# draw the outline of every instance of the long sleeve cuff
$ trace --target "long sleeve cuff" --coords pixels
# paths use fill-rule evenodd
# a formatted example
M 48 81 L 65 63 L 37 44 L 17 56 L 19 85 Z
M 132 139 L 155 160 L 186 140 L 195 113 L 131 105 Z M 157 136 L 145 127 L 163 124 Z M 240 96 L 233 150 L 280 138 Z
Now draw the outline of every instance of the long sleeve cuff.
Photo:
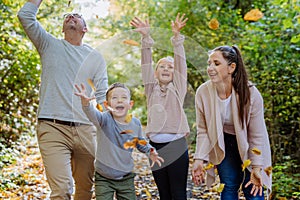
M 143 36 L 141 42 L 142 40 L 142 48 L 151 48 L 153 46 L 154 42 L 155 41 L 151 38 L 150 34 L 148 35 Z
M 174 36 L 171 37 L 171 39 L 173 46 L 178 46 L 183 44 L 185 39 L 185 36 L 180 34 L 176 37 Z

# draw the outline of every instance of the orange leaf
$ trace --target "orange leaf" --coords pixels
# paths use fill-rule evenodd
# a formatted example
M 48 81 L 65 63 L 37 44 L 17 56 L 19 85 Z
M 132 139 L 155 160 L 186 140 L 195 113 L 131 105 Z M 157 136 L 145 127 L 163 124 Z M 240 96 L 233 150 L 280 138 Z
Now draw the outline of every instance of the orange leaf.
M 133 133 L 133 130 L 123 130 L 123 131 L 119 133 L 122 134 Z
M 124 42 L 123 43 L 128 45 L 135 46 L 139 46 L 139 43 L 133 40 L 127 39 L 122 41 Z
M 96 107 L 100 112 L 103 112 L 103 106 L 102 108 L 101 104 L 97 104 Z
M 147 143 L 147 141 L 145 140 L 140 140 L 139 139 L 138 144 L 145 146 Z
M 251 9 L 250 11 L 245 14 L 244 19 L 246 21 L 257 21 L 263 17 L 263 13 L 258 9 Z
M 216 18 L 212 18 L 214 19 L 211 19 L 208 25 L 210 29 L 215 30 L 217 30 L 219 27 L 219 23 L 217 19 Z
M 92 80 L 89 78 L 87 81 L 90 86 L 94 92 L 95 90 L 96 92 L 96 89 Z
M 136 141 L 135 143 L 132 139 L 132 141 L 128 141 L 123 144 L 123 147 L 126 149 L 132 148 L 136 148 Z
M 272 166 L 270 166 L 264 169 L 264 170 L 268 176 L 270 176 L 272 172 Z
M 261 151 L 255 147 L 251 150 L 252 152 L 252 153 L 257 155 L 261 155 Z

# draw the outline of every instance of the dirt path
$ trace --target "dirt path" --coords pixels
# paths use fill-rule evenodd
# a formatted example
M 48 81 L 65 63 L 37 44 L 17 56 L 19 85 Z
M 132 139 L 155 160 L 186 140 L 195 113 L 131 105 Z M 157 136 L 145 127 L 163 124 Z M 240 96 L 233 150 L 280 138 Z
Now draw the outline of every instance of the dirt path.
M 19 200 L 44 199 L 48 199 L 50 192 L 45 176 L 43 165 L 36 140 L 33 138 L 32 140 L 25 142 L 24 147 L 20 147 L 22 156 L 17 159 L 15 163 L 2 169 L 1 173 L 4 178 L 1 182 L 0 191 L 0 199 Z M 158 199 L 158 193 L 149 165 L 146 155 L 140 153 L 134 152 L 133 155 L 135 162 L 135 170 L 136 174 L 135 181 L 137 200 L 154 200 Z M 218 193 L 205 190 L 205 187 L 195 187 L 191 182 L 191 176 L 189 173 L 188 180 L 188 186 L 187 191 L 189 200 L 198 199 L 219 199 Z M 5 185 L 9 185 L 9 188 L 1 189 Z

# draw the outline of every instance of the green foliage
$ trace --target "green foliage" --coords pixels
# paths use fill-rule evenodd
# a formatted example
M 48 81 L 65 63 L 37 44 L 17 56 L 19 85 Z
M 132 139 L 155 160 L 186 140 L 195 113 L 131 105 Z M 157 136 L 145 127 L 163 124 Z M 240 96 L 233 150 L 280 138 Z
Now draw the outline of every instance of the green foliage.
M 39 57 L 35 49 L 24 32 L 17 18 L 17 13 L 20 8 L 26 1 L 13 1 L 5 0 L 0 3 L 1 10 L 0 21 L 0 25 L 1 29 L 0 34 L 1 38 L 0 45 L 0 56 L 1 60 L 0 67 L 0 82 L 2 83 L 0 86 L 0 107 L 1 111 L 0 116 L 1 120 L 0 125 L 1 139 L 5 141 L 5 145 L 9 147 L 15 140 L 16 142 L 22 133 L 34 133 L 36 114 L 38 102 L 38 92 L 40 81 L 40 69 L 41 69 Z M 61 24 L 62 19 L 54 10 L 62 9 L 62 3 L 50 4 L 46 1 L 41 7 L 37 19 L 41 18 L 42 25 L 47 28 L 48 31 L 55 35 L 61 34 L 61 30 L 57 29 Z M 50 15 L 52 20 L 46 21 L 46 20 Z
M 299 199 L 300 197 L 300 188 L 299 184 L 300 180 L 300 175 L 299 171 L 300 167 L 299 162 L 298 165 L 296 160 L 291 160 L 290 156 L 285 156 L 284 158 L 284 162 L 276 164 L 273 169 L 273 175 L 272 173 L 273 183 L 273 192 L 274 199 L 279 199 L 279 197 L 284 197 L 287 199 Z
M 39 73 L 37 69 L 38 58 L 35 52 L 27 51 L 31 49 L 28 42 L 24 37 L 24 34 L 18 34 L 22 31 L 16 17 L 16 11 L 19 7 L 18 3 L 14 3 L 13 5 L 5 5 L 10 1 L 4 1 L 1 5 L 2 9 L 2 13 L 0 17 L 0 24 L 1 29 L 0 33 L 1 37 L 0 50 L 1 51 L 0 55 L 1 61 L 0 70 L 1 74 L 0 79 L 1 84 L 0 89 L 0 107 L 1 111 L 0 115 L 1 121 L 1 125 L 0 129 L 1 135 L 1 139 L 4 139 L 6 145 L 10 146 L 13 142 L 17 140 L 22 132 L 30 132 L 33 130 L 32 121 L 35 117 L 34 111 L 36 108 L 37 98 L 36 98 Z

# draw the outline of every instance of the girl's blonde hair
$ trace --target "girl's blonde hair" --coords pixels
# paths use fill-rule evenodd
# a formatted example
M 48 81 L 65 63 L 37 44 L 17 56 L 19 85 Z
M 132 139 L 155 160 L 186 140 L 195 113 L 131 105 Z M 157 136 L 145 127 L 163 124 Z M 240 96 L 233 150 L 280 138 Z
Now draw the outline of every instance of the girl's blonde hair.
M 155 70 L 156 70 L 159 65 L 162 61 L 170 62 L 170 63 L 174 64 L 174 60 L 173 57 L 169 56 L 165 57 L 164 57 L 159 60 L 156 65 Z

